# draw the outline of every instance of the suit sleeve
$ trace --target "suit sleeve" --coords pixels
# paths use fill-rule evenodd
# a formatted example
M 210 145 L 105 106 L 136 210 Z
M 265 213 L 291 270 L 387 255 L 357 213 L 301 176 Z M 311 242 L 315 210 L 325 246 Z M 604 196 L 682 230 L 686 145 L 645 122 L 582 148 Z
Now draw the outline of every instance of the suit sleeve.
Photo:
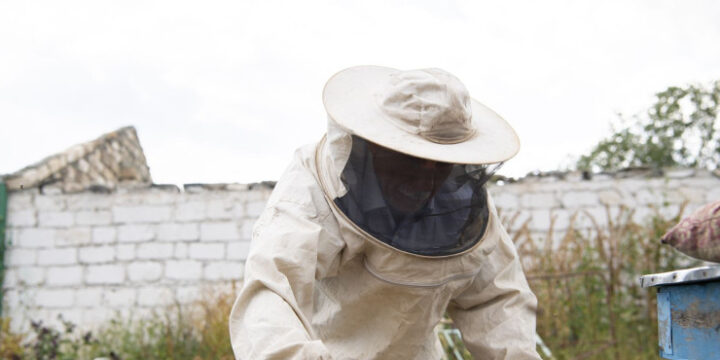
M 488 247 L 487 262 L 468 288 L 451 301 L 447 311 L 462 334 L 465 345 L 476 359 L 541 359 L 535 349 L 535 332 L 537 300 L 528 285 L 516 250 L 507 233 L 500 223 L 494 208 L 491 202 L 491 220 L 485 241 L 496 242 Z
M 254 227 L 252 244 L 245 268 L 244 283 L 232 308 L 229 323 L 232 347 L 237 359 L 331 359 L 330 355 L 323 342 L 314 335 L 311 323 L 313 304 L 313 295 L 315 279 L 322 276 L 327 262 L 338 249 L 330 242 L 321 240 L 328 237 L 315 211 L 293 202 L 279 201 L 267 207 Z

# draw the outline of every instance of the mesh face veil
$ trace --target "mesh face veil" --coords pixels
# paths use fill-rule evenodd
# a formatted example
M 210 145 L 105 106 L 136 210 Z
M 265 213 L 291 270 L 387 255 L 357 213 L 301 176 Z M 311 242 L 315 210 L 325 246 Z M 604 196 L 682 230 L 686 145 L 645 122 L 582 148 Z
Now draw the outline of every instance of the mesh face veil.
M 377 239 L 398 250 L 422 256 L 447 256 L 460 253 L 473 247 L 483 237 L 489 217 L 485 184 L 502 163 L 490 165 L 472 165 L 444 163 L 410 156 L 385 148 L 353 135 L 349 157 L 340 175 L 340 179 L 347 192 L 334 199 L 335 204 L 353 223 Z

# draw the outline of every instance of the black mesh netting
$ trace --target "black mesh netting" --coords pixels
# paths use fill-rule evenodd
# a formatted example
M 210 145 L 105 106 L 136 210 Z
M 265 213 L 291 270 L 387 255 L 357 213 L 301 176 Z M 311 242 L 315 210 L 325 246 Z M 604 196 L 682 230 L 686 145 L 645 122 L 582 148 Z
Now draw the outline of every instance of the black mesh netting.
M 425 256 L 445 256 L 460 253 L 470 248 L 480 240 L 486 229 L 489 216 L 487 204 L 487 192 L 484 185 L 501 164 L 488 166 L 441 163 L 422 159 L 399 153 L 376 145 L 359 137 L 353 136 L 352 150 L 348 162 L 340 177 L 348 191 L 345 195 L 334 200 L 337 206 L 355 224 L 379 240 L 399 250 Z

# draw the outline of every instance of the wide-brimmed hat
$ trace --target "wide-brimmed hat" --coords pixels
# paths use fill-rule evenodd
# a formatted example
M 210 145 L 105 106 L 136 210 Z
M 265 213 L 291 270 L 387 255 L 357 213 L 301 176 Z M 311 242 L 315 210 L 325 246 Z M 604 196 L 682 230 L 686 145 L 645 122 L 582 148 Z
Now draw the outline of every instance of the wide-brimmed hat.
M 374 143 L 412 156 L 444 162 L 466 164 L 489 164 L 505 161 L 513 157 L 519 150 L 519 139 L 510 125 L 491 109 L 470 97 L 464 85 L 456 77 L 441 69 L 425 69 L 405 71 L 379 66 L 357 66 L 340 71 L 329 79 L 323 91 L 323 102 L 328 115 L 337 123 L 354 134 Z

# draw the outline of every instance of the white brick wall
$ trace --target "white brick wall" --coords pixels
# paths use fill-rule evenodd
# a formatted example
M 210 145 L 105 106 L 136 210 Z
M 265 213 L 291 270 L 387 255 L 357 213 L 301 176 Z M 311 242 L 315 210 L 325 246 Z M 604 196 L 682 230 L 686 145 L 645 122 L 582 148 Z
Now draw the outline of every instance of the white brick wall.
M 39 227 L 68 227 L 74 225 L 74 214 L 70 212 L 60 211 L 39 211 L 38 214 Z
M 538 208 L 543 209 L 552 208 L 560 205 L 554 193 L 547 192 L 545 193 L 530 193 L 522 194 L 520 198 L 520 207 L 528 209 L 534 209 Z
M 139 289 L 138 295 L 138 305 L 143 306 L 149 306 L 168 305 L 172 304 L 174 299 L 174 295 L 173 291 L 169 288 L 165 287 L 147 287 Z
M 599 199 L 597 193 L 590 191 L 572 191 L 563 194 L 561 198 L 562 204 L 565 208 L 574 208 L 586 206 L 592 206 L 599 205 Z
M 101 263 L 106 263 L 115 260 L 116 256 L 116 250 L 114 246 L 111 246 L 102 246 L 82 247 L 78 249 L 78 254 L 79 262 L 84 264 Z
M 119 242 L 141 242 L 148 241 L 153 239 L 155 235 L 155 231 L 153 226 L 149 225 L 122 225 L 118 227 L 118 233 L 117 237 Z
M 115 223 L 155 223 L 169 221 L 171 218 L 171 212 L 172 208 L 168 206 L 155 205 L 149 206 L 114 206 L 112 209 L 113 218 Z
M 512 193 L 508 192 L 503 192 L 503 187 L 502 189 L 497 190 L 497 194 L 494 194 L 493 199 L 496 207 L 500 208 L 504 208 L 517 209 L 519 206 L 519 201 L 518 196 Z
M 190 244 L 188 252 L 191 259 L 200 259 L 204 260 L 223 259 L 225 256 L 225 244 L 221 243 L 193 243 L 195 244 Z
M 36 210 L 52 211 L 56 211 L 65 210 L 66 206 L 65 198 L 61 196 L 43 196 L 37 195 L 34 202 Z
M 137 300 L 137 289 L 133 288 L 110 288 L 103 293 L 103 303 L 108 306 L 114 308 L 120 307 L 124 308 L 128 308 L 134 306 Z
M 250 191 L 246 186 L 231 185 L 222 190 L 194 186 L 183 192 L 163 187 L 141 188 L 121 188 L 113 193 L 41 194 L 35 189 L 10 193 L 7 239 L 4 312 L 18 315 L 13 324 L 16 330 L 26 330 L 30 323 L 21 319 L 65 313 L 87 324 L 96 323 L 112 317 L 114 313 L 144 312 L 175 301 L 186 303 L 197 299 L 207 285 L 218 286 L 242 279 L 254 222 L 264 208 L 271 189 L 259 185 Z M 585 182 L 578 176 L 568 176 L 564 181 L 553 178 L 527 178 L 519 182 L 490 187 L 496 207 L 512 233 L 526 222 L 535 237 L 546 237 L 552 219 L 555 241 L 559 241 L 571 218 L 577 213 L 573 227 L 581 229 L 592 229 L 591 217 L 602 225 L 608 221 L 606 206 L 616 215 L 621 206 L 633 208 L 635 220 L 643 220 L 655 214 L 674 216 L 686 200 L 690 209 L 720 198 L 720 178 L 700 173 L 691 178 L 675 177 L 670 179 L 618 178 L 607 177 Z
M 85 307 L 94 308 L 100 306 L 102 303 L 103 290 L 100 288 L 82 288 L 76 291 L 76 306 L 84 308 Z
M 55 234 L 55 245 L 59 247 L 72 247 L 86 245 L 91 243 L 91 228 L 83 226 L 77 226 L 72 228 L 62 229 L 58 229 Z
M 238 230 L 238 223 L 234 221 L 229 221 L 225 222 L 212 222 L 202 223 L 200 226 L 200 241 L 237 240 L 240 238 L 240 234 Z
M 91 242 L 94 244 L 103 244 L 112 243 L 116 241 L 117 237 L 117 230 L 115 227 L 107 226 L 101 227 L 93 227 L 91 235 Z
M 58 290 L 54 289 L 43 289 L 38 291 L 36 299 L 36 304 L 41 307 L 54 308 L 67 308 L 71 307 L 74 303 L 75 298 L 75 294 L 74 290 L 66 289 L 62 289 Z
M 42 248 L 53 247 L 55 243 L 55 237 L 56 231 L 55 229 L 33 228 L 26 229 L 22 228 L 11 233 L 11 243 L 15 246 L 23 248 Z
M 73 248 L 68 248 L 58 249 L 52 248 L 54 249 L 42 249 L 38 251 L 38 256 L 37 261 L 38 265 L 61 265 L 74 264 L 78 263 L 77 249 Z
M 205 219 L 205 202 L 195 200 L 197 201 L 193 201 L 185 203 L 177 204 L 175 208 L 175 219 L 182 222 L 189 221 L 199 221 Z
M 75 215 L 75 220 L 78 225 L 108 225 L 112 224 L 112 212 L 105 210 L 94 211 L 90 210 L 85 210 L 83 211 L 78 211 Z
M 157 229 L 157 239 L 160 241 L 191 241 L 198 240 L 200 236 L 199 233 L 199 223 L 169 223 L 159 225 Z
M 7 251 L 5 257 L 5 262 L 6 266 L 13 267 L 21 267 L 27 265 L 32 265 L 36 263 L 37 259 L 37 251 L 34 249 L 30 249 L 16 248 L 11 251 Z
M 174 247 L 174 258 L 180 259 L 184 259 L 188 257 L 188 251 L 189 247 L 188 244 L 182 243 L 176 243 Z
M 51 286 L 78 286 L 82 284 L 83 274 L 83 266 L 59 266 L 57 267 L 51 267 L 47 268 L 47 276 L 46 285 Z
M 45 268 L 41 267 L 22 267 L 17 269 L 14 273 L 15 280 L 14 280 L 17 284 L 32 285 L 38 285 L 43 283 L 45 276 Z
M 7 222 L 7 225 L 13 227 L 30 227 L 35 226 L 37 222 L 34 209 L 29 208 L 13 211 L 9 211 Z
M 173 244 L 169 243 L 151 243 L 147 243 L 139 244 L 136 252 L 137 258 L 142 259 L 167 259 L 172 258 L 173 254 Z
M 86 274 L 85 283 L 90 285 L 97 284 L 119 284 L 125 282 L 125 268 L 121 265 L 89 265 L 86 269 Z
M 244 267 L 244 263 L 240 262 L 234 262 L 221 261 L 209 263 L 205 268 L 204 273 L 204 278 L 210 280 L 229 280 L 241 278 L 243 273 Z
M 255 218 L 259 216 L 262 212 L 264 209 L 265 205 L 265 201 L 264 200 L 261 200 L 257 201 L 253 201 L 247 204 L 245 210 L 248 217 Z
M 132 244 L 117 244 L 116 247 L 116 252 L 117 260 L 122 261 L 132 260 L 136 258 L 136 245 Z
M 168 261 L 166 264 L 166 270 L 165 275 L 168 279 L 177 280 L 196 280 L 201 278 L 202 274 L 202 262 L 195 260 L 184 260 L 180 261 Z
M 163 264 L 156 262 L 135 262 L 128 265 L 128 277 L 131 282 L 137 282 L 141 283 L 148 282 L 154 282 L 158 280 L 162 277 L 163 271 Z
M 249 251 L 250 241 L 236 241 L 228 243 L 227 254 L 227 259 L 234 260 L 245 260 Z

